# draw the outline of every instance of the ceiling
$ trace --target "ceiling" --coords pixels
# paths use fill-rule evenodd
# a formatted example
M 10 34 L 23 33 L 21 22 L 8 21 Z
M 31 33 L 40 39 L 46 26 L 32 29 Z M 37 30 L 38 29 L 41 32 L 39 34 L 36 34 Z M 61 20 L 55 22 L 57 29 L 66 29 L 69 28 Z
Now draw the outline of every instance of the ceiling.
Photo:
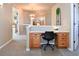
M 52 7 L 56 4 L 54 3 L 12 3 L 9 5 L 13 5 L 11 6 L 16 7 L 21 9 L 25 12 L 28 12 L 29 14 L 33 14 L 31 13 L 38 15 L 46 15 L 50 12 L 51 8 Z
M 45 11 L 51 9 L 51 7 L 56 3 L 18 3 L 14 5 L 17 5 L 15 6 L 22 8 L 24 10 L 34 11 L 32 10 L 36 11 L 40 11 L 38 10 Z

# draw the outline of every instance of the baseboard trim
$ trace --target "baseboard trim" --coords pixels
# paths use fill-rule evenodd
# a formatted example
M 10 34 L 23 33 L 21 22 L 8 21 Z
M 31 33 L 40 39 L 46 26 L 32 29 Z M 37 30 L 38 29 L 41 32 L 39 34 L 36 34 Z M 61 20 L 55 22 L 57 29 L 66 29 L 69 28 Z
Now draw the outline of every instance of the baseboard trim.
M 17 36 L 16 36 L 12 39 L 15 40 L 26 40 L 26 35 L 19 35 Z
M 1 49 L 11 42 L 13 40 L 11 39 L 5 43 L 4 44 L 0 46 L 0 50 Z

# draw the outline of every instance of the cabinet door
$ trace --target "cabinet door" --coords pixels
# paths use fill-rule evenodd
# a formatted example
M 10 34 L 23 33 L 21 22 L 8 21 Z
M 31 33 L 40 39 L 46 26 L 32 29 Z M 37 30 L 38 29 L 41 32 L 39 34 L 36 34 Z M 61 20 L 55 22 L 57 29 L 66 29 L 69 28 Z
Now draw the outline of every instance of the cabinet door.
M 69 34 L 67 33 L 61 32 L 63 33 L 58 33 L 57 35 L 57 39 L 56 44 L 58 48 L 67 48 L 69 44 L 68 42 L 69 36 Z
M 40 46 L 40 37 L 36 35 L 33 39 L 33 47 L 39 48 Z
M 40 34 L 36 33 L 31 33 L 30 36 L 30 47 L 33 48 L 39 48 L 40 46 Z

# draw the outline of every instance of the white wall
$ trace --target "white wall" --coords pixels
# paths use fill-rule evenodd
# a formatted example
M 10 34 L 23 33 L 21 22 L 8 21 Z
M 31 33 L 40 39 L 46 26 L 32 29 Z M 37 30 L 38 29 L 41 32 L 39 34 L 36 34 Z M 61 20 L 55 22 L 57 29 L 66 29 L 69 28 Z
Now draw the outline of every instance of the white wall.
M 20 15 L 21 13 L 20 18 L 20 24 L 28 24 L 32 24 L 30 23 L 31 21 L 29 16 L 30 12 L 26 11 L 23 11 L 23 9 L 19 9 Z M 45 13 L 48 13 L 44 16 L 46 16 L 46 20 L 45 18 L 47 25 L 51 25 L 51 10 L 50 10 Z M 21 25 L 20 28 L 20 33 L 21 35 L 25 35 L 25 26 L 23 26 Z
M 31 13 L 32 12 L 24 11 L 23 14 L 23 23 L 26 24 L 30 24 L 31 21 L 29 16 Z M 40 14 L 42 13 L 46 13 L 45 16 L 46 17 L 45 20 L 47 24 L 47 25 L 51 25 L 51 10 L 47 10 L 49 11 L 43 11 L 45 12 L 41 11 Z M 37 11 L 36 10 L 36 12 L 37 12 Z
M 69 27 L 70 23 L 70 18 L 71 20 L 70 11 L 70 4 L 68 3 L 59 3 L 55 4 L 52 8 L 52 16 L 51 14 L 52 18 L 52 23 L 51 21 L 52 25 L 56 25 L 56 9 L 59 8 L 61 9 L 61 26 L 60 31 L 65 31 L 69 32 L 70 30 L 70 25 Z
M 4 5 L 3 8 L 0 8 L 0 47 L 2 45 L 12 38 L 11 23 L 11 10 L 10 5 Z
M 52 26 L 55 25 L 56 25 L 56 8 L 60 8 L 61 10 L 61 26 L 59 30 L 62 32 L 69 32 L 69 49 L 72 50 L 73 46 L 72 42 L 73 42 L 70 32 L 71 32 L 71 21 L 72 23 L 71 19 L 72 15 L 71 17 L 72 14 L 70 14 L 74 11 L 71 11 L 71 4 L 69 3 L 58 3 L 52 7 L 52 16 L 51 14 L 52 18 L 52 21 L 51 19 L 52 22 L 51 21 L 52 25 Z

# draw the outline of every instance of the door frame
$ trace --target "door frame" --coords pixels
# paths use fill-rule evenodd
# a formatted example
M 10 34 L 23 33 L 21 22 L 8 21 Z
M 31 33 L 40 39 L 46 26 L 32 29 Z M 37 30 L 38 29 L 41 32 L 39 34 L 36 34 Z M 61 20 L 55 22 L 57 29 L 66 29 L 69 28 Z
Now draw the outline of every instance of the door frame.
M 76 42 L 74 38 L 74 25 L 73 25 L 75 20 L 73 19 L 75 19 L 74 16 L 75 16 L 74 13 L 74 5 L 78 6 L 77 5 L 77 3 L 72 3 L 71 6 L 71 15 L 70 28 L 70 36 L 69 45 L 70 45 L 68 49 L 71 51 L 74 51 L 75 49 L 74 50 L 75 46 L 75 42 Z

